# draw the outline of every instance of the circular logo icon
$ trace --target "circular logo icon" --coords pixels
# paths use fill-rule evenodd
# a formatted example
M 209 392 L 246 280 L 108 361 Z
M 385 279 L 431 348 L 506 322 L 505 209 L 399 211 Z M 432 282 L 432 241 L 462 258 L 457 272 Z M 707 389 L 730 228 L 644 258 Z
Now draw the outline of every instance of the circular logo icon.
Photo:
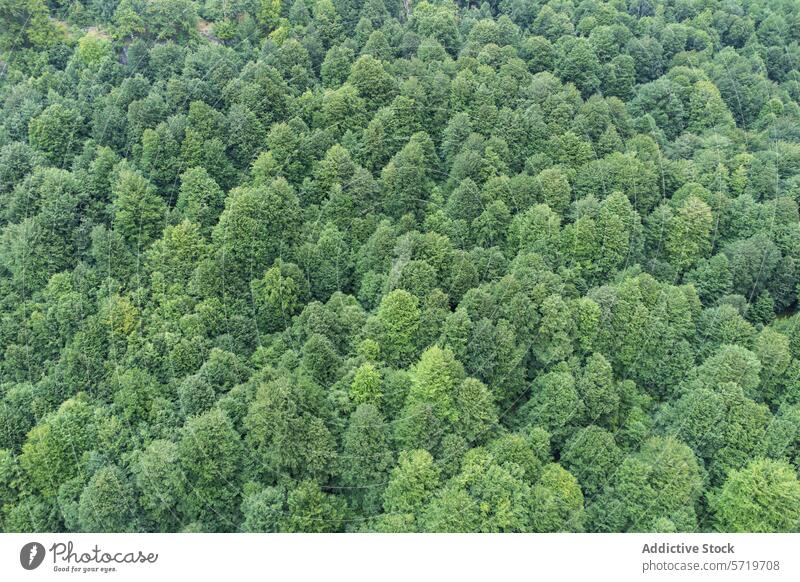
M 27 570 L 33 570 L 40 566 L 45 557 L 45 549 L 43 545 L 37 542 L 29 542 L 23 546 L 20 552 L 20 562 L 23 568 Z

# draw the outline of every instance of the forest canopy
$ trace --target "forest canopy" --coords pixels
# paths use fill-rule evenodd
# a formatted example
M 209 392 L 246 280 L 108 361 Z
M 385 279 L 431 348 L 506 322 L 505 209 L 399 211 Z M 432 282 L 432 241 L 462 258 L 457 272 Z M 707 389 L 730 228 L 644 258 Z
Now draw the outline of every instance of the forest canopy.
M 755 532 L 800 531 L 800 213 L 800 0 L 792 0 L 161 0 L 0 0 L 0 531 L 213 532 Z

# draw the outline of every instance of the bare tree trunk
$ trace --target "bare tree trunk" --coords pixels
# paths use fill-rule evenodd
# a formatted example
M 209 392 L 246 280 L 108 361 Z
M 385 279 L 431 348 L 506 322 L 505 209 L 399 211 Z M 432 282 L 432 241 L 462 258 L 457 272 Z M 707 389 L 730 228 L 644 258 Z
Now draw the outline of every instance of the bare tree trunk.
M 411 0 L 403 0 L 404 5 L 407 18 L 410 18 L 411 10 Z

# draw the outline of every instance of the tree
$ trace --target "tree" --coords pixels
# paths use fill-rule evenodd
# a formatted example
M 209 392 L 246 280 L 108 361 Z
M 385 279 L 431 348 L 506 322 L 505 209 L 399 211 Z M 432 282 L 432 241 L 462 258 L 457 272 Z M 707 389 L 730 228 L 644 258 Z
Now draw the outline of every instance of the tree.
M 368 403 L 378 406 L 382 398 L 382 379 L 380 371 L 371 363 L 367 362 L 359 367 L 355 372 L 349 391 L 350 396 L 353 401 L 358 404 L 363 404 Z
M 456 390 L 454 399 L 458 417 L 457 431 L 469 444 L 476 444 L 486 439 L 498 422 L 498 415 L 492 394 L 484 384 L 475 378 L 465 378 Z
M 341 363 L 341 359 L 331 341 L 325 336 L 318 333 L 313 333 L 308 339 L 302 347 L 302 359 L 305 368 L 316 381 L 321 385 L 326 386 L 332 384 L 337 376 L 338 368 Z
M 642 446 L 641 451 L 625 459 L 588 512 L 589 527 L 595 531 L 655 531 L 669 528 L 674 531 L 693 531 L 698 527 L 695 506 L 702 488 L 702 472 L 690 448 L 673 438 L 653 437 Z
M 266 487 L 260 488 L 249 482 L 246 486 L 241 508 L 244 519 L 241 529 L 246 532 L 278 532 L 286 511 L 286 490 L 282 487 Z
M 345 486 L 349 488 L 352 498 L 363 513 L 369 515 L 377 513 L 380 508 L 384 489 L 393 463 L 393 456 L 389 444 L 389 431 L 382 416 L 373 404 L 362 404 L 352 414 L 343 437 L 343 450 L 342 457 L 345 462 L 342 472 L 342 480 Z
M 429 154 L 432 147 L 429 136 L 423 133 L 418 133 L 400 150 L 384 168 L 381 175 L 384 205 L 387 212 L 396 218 L 408 213 L 417 213 L 425 206 L 430 188 L 429 168 L 430 164 Z
M 450 480 L 434 497 L 426 510 L 424 519 L 427 531 L 446 532 L 517 532 L 532 531 L 528 512 L 533 500 L 530 487 L 522 481 L 519 466 L 499 466 L 485 450 L 479 448 L 470 450 L 464 461 L 461 472 Z
M 640 38 L 632 38 L 627 42 L 626 51 L 634 60 L 637 80 L 641 84 L 657 78 L 662 74 L 663 68 L 663 48 L 660 42 L 656 39 L 650 36 L 644 36 Z
M 548 168 L 539 173 L 536 178 L 540 193 L 540 199 L 559 215 L 563 215 L 571 201 L 571 188 L 568 179 L 559 168 Z
M 711 240 L 713 221 L 711 209 L 706 203 L 691 195 L 681 205 L 677 212 L 668 223 L 666 236 L 665 247 L 668 258 L 678 271 L 683 271 L 693 266 L 698 260 L 708 254 L 711 249 Z
M 43 157 L 27 144 L 22 142 L 12 142 L 0 148 L 0 189 L 4 194 L 13 190 L 36 167 L 42 165 Z
M 411 25 L 421 36 L 434 38 L 452 54 L 456 54 L 460 47 L 461 40 L 456 15 L 450 5 L 435 5 L 424 0 L 416 5 L 411 15 Z
M 693 87 L 689 99 L 689 122 L 688 129 L 697 132 L 701 132 L 705 129 L 721 126 L 734 127 L 734 120 L 727 106 L 723 100 L 717 87 L 711 81 L 698 81 Z
M 340 16 L 331 0 L 317 0 L 313 7 L 313 21 L 321 42 L 326 49 L 332 46 L 340 37 L 343 31 L 343 27 Z
M 30 120 L 28 133 L 30 145 L 44 153 L 52 164 L 61 167 L 67 166 L 78 151 L 83 138 L 82 133 L 83 121 L 78 110 L 58 103 L 54 103 L 43 110 L 40 115 Z
M 439 485 L 439 472 L 429 452 L 424 450 L 402 451 L 399 456 L 398 465 L 393 469 L 383 496 L 384 502 L 384 510 L 387 514 L 396 513 L 409 514 L 413 520 L 418 519 L 423 509 Z
M 179 145 L 167 124 L 163 122 L 157 125 L 155 129 L 147 128 L 142 135 L 142 143 L 141 166 L 150 180 L 163 192 L 172 192 L 177 182 L 180 169 L 179 150 Z
M 463 366 L 456 360 L 452 351 L 434 346 L 424 352 L 412 370 L 412 383 L 407 396 L 401 419 L 396 428 L 398 438 L 409 448 L 428 448 L 439 439 L 449 426 L 454 426 L 458 419 L 458 410 L 455 399 L 458 387 L 465 377 Z
M 620 397 L 614 381 L 611 365 L 602 354 L 594 353 L 587 359 L 582 375 L 575 385 L 583 403 L 585 417 L 592 423 L 604 426 L 613 427 L 616 423 L 620 401 Z
M 233 105 L 228 113 L 226 121 L 228 137 L 228 146 L 232 161 L 239 167 L 245 167 L 249 166 L 258 153 L 263 147 L 266 140 L 266 131 L 254 112 L 245 106 L 237 103 Z
M 579 531 L 583 528 L 583 497 L 577 479 L 555 462 L 544 467 L 537 485 L 533 487 L 531 504 L 532 510 L 531 523 L 532 531 L 540 532 Z
M 156 239 L 165 225 L 166 207 L 161 197 L 157 194 L 154 186 L 147 181 L 141 174 L 129 169 L 122 169 L 118 174 L 112 185 L 113 226 L 123 237 L 128 245 L 137 252 L 143 250 Z
M 193 167 L 180 174 L 180 187 L 176 205 L 176 209 L 182 216 L 199 225 L 204 235 L 209 235 L 224 207 L 224 194 L 218 185 L 203 167 Z
M 300 293 L 300 287 L 296 281 L 298 273 L 293 278 L 291 275 L 282 273 L 282 267 L 287 271 L 290 267 L 281 263 L 277 263 L 267 271 L 262 278 L 251 282 L 251 291 L 257 314 L 260 333 L 266 334 L 281 330 L 288 326 L 292 318 L 299 310 L 301 298 Z
M 215 409 L 198 416 L 190 418 L 182 428 L 177 450 L 177 462 L 186 477 L 187 488 L 179 501 L 184 516 L 190 521 L 197 521 L 210 531 L 231 531 L 237 528 L 239 521 L 239 505 L 241 472 L 243 453 L 241 440 L 224 412 Z
M 3 502 L 4 508 L 10 508 L 16 501 L 17 494 L 13 481 L 17 479 L 19 470 L 16 461 L 14 457 L 8 449 L 2 449 L 0 452 L 0 499 Z M 5 514 L 0 519 L 0 525 L 5 526 Z M 8 528 L 4 531 L 10 531 Z
M 287 500 L 287 510 L 281 522 L 280 530 L 284 532 L 298 532 L 313 533 L 341 531 L 345 520 L 346 510 L 344 500 L 331 494 L 322 491 L 317 483 L 313 481 L 304 481 L 288 492 Z
M 602 84 L 603 94 L 612 97 L 618 97 L 626 101 L 632 97 L 634 92 L 634 87 L 636 83 L 636 63 L 630 55 L 616 55 L 610 62 L 606 64 Z
M 730 263 L 726 255 L 722 253 L 717 253 L 707 260 L 700 259 L 696 267 L 685 274 L 684 279 L 688 282 L 692 283 L 697 290 L 699 296 L 705 305 L 712 305 L 723 296 L 729 293 L 732 287 L 732 275 L 730 269 Z
M 336 292 L 350 289 L 350 274 L 352 267 L 350 260 L 350 254 L 344 234 L 332 223 L 328 223 L 320 235 L 315 244 L 305 244 L 298 251 L 298 261 L 305 271 L 306 278 L 309 282 L 311 295 L 319 300 L 326 301 Z
M 35 414 L 33 409 L 35 394 L 33 386 L 28 383 L 9 386 L 3 399 L 0 403 L 0 426 L 4 427 L 0 435 L 0 444 L 1 450 L 18 452 L 22 445 L 29 430 L 35 426 L 36 422 Z
M 324 95 L 321 116 L 327 126 L 337 130 L 337 136 L 349 131 L 357 131 L 365 124 L 365 102 L 353 85 L 347 83 L 335 90 L 326 91 Z
M 541 375 L 535 380 L 532 392 L 533 396 L 519 411 L 521 421 L 526 424 L 542 426 L 559 440 L 563 440 L 569 430 L 568 426 L 580 418 L 580 401 L 573 376 L 565 366 L 557 366 L 553 371 Z
M 556 70 L 563 80 L 574 83 L 584 96 L 587 97 L 599 89 L 602 71 L 600 63 L 590 43 L 587 39 L 579 37 L 562 37 L 556 45 L 556 61 L 555 66 Z
M 50 20 L 47 5 L 43 0 L 5 0 L 0 5 L 0 18 L 4 23 L 4 29 L 0 37 L 0 45 L 5 51 L 23 45 L 45 48 L 56 42 L 59 37 L 58 31 Z
M 161 41 L 169 39 L 185 41 L 197 36 L 197 16 L 196 5 L 189 0 L 154 0 L 146 4 L 142 16 L 143 23 L 150 35 Z
M 330 476 L 335 465 L 337 455 L 335 439 L 321 417 L 329 414 L 323 405 L 321 388 L 307 378 L 301 376 L 296 378 L 282 377 L 260 385 L 244 419 L 245 441 L 257 467 L 256 472 L 273 479 L 285 474 L 300 479 L 324 480 Z
M 328 50 L 322 63 L 320 71 L 323 85 L 327 87 L 333 87 L 341 85 L 345 82 L 350 73 L 351 67 L 354 60 L 354 53 L 350 47 L 339 45 L 335 45 Z
M 398 366 L 407 365 L 417 352 L 416 343 L 416 335 L 418 331 L 420 322 L 420 313 L 418 305 L 418 299 L 405 290 L 394 290 L 383 298 L 376 314 L 373 325 L 369 327 L 372 336 L 377 342 L 380 347 L 382 357 L 387 363 Z
M 204 259 L 208 253 L 208 247 L 197 224 L 184 220 L 179 224 L 165 228 L 160 239 L 154 242 L 147 252 L 147 260 L 153 270 L 163 274 L 168 283 L 186 283 L 190 278 L 198 262 Z
M 719 384 L 715 390 L 701 389 L 691 392 L 677 401 L 674 410 L 666 409 L 665 414 L 669 421 L 669 431 L 679 437 L 692 447 L 698 456 L 706 461 L 712 482 L 719 482 L 729 470 L 741 467 L 756 451 L 765 434 L 770 418 L 769 410 L 742 396 L 742 389 L 734 383 Z
M 105 37 L 95 34 L 86 34 L 79 39 L 78 44 L 78 54 L 83 62 L 90 66 L 95 66 L 105 59 L 113 56 L 113 48 L 111 42 Z
M 557 260 L 557 252 L 558 236 L 560 232 L 560 218 L 549 206 L 542 204 L 537 204 L 522 214 L 517 215 L 511 222 L 508 239 L 512 250 L 534 252 L 540 254 L 546 259 L 553 262 Z
M 47 499 L 55 496 L 60 485 L 81 473 L 82 467 L 78 461 L 95 446 L 97 437 L 94 413 L 85 395 L 82 394 L 64 402 L 59 408 L 49 414 L 31 430 L 19 456 L 19 463 L 29 481 L 29 487 L 34 491 L 38 491 Z
M 565 468 L 576 477 L 587 497 L 591 497 L 599 493 L 617 469 L 622 459 L 622 453 L 614 440 L 613 434 L 603 428 L 594 425 L 590 425 L 574 434 L 566 444 L 562 452 L 561 461 Z
M 162 440 L 155 440 L 138 454 L 132 468 L 139 504 L 152 527 L 158 531 L 174 531 L 182 521 L 177 508 L 184 498 L 186 484 L 178 462 L 179 456 L 178 445 L 170 441 Z
M 282 251 L 290 246 L 297 235 L 297 226 L 299 218 L 298 200 L 291 186 L 283 179 L 278 178 L 267 187 L 240 187 L 231 192 L 226 200 L 225 209 L 213 231 L 212 236 L 217 254 L 217 262 L 225 274 L 226 285 L 233 291 L 240 289 L 250 280 L 258 278 L 274 260 L 280 256 Z
M 733 280 L 733 291 L 747 297 L 754 297 L 760 293 L 771 279 L 779 260 L 780 252 L 765 234 L 758 234 L 748 239 L 741 239 L 727 245 L 723 250 L 729 261 Z
M 774 404 L 781 400 L 781 392 L 783 391 L 785 375 L 790 364 L 791 357 L 788 337 L 768 327 L 763 329 L 756 339 L 754 347 L 754 352 L 761 363 L 761 385 L 758 391 L 763 399 L 767 402 Z
M 800 526 L 800 483 L 793 468 L 785 462 L 763 459 L 752 460 L 744 469 L 731 472 L 718 494 L 712 498 L 711 506 L 714 514 L 714 525 L 717 531 L 730 532 L 795 532 Z
M 28 292 L 42 287 L 53 274 L 66 268 L 74 262 L 74 249 L 60 237 L 60 233 L 69 229 L 77 220 L 78 201 L 76 197 L 65 196 L 49 208 L 33 218 L 26 218 L 19 223 L 7 225 L 0 234 L 0 262 L 11 274 L 13 282 L 22 290 Z
M 281 8 L 282 4 L 281 0 L 260 0 L 257 15 L 258 21 L 269 30 L 274 29 L 278 23 L 281 12 Z
M 208 410 L 213 406 L 217 399 L 217 395 L 213 387 L 205 378 L 199 374 L 196 374 L 185 377 L 179 385 L 177 390 L 179 399 L 183 413 L 188 417 L 198 415 Z
M 382 63 L 371 55 L 366 54 L 361 56 L 352 66 L 348 81 L 358 90 L 359 94 L 366 102 L 369 108 L 373 110 L 388 103 L 395 91 L 394 80 L 385 70 Z M 320 4 L 326 1 L 320 0 Z
M 90 479 L 80 496 L 79 509 L 79 521 L 84 532 L 115 532 L 136 531 L 136 522 L 133 492 L 126 479 L 118 468 L 113 466 L 99 469 Z

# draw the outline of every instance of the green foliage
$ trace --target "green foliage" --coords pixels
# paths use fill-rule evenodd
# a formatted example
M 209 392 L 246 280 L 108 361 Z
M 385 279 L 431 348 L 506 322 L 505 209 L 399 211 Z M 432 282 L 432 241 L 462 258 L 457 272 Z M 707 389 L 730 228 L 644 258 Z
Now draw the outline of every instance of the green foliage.
M 383 298 L 370 328 L 376 330 L 372 333 L 381 350 L 381 356 L 388 363 L 398 366 L 407 365 L 411 362 L 416 351 L 416 337 L 419 327 L 420 314 L 418 304 L 418 299 L 404 290 L 394 290 Z
M 213 241 L 218 250 L 216 260 L 223 274 L 226 284 L 235 290 L 244 283 L 260 277 L 263 272 L 296 238 L 299 216 L 298 201 L 290 185 L 282 178 L 265 187 L 242 187 L 230 193 L 226 201 L 225 208 L 213 230 Z
M 251 281 L 251 288 L 253 299 L 259 319 L 259 329 L 264 333 L 270 333 L 281 330 L 289 324 L 293 315 L 297 313 L 301 304 L 300 288 L 296 280 L 300 272 L 293 278 L 282 273 L 283 264 L 277 264 L 265 272 L 263 279 Z
M 530 531 L 530 515 L 533 499 L 530 486 L 522 480 L 521 469 L 515 465 L 499 466 L 485 450 L 475 448 L 467 454 L 460 473 L 452 478 L 434 498 L 426 510 L 424 519 L 427 531 L 448 532 L 478 531 L 483 532 L 519 532 Z
M 757 459 L 748 464 L 745 468 L 731 473 L 719 492 L 712 499 L 715 526 L 718 531 L 735 532 L 796 532 L 800 524 L 800 483 L 793 468 L 786 463 L 763 459 Z
M 0 20 L 4 23 L 3 30 L 0 36 L 0 46 L 3 50 L 18 49 L 22 46 L 30 46 L 40 48 L 45 48 L 57 42 L 60 36 L 58 30 L 50 20 L 47 4 L 42 0 L 3 0 L 0 4 Z
M 611 433 L 601 427 L 590 425 L 576 433 L 566 444 L 563 450 L 561 461 L 565 468 L 571 472 L 578 480 L 583 490 L 587 496 L 593 496 L 600 491 L 617 469 L 622 459 L 622 454 Z
M 257 18 L 261 24 L 269 29 L 274 29 L 278 21 L 280 15 L 282 2 L 279 0 L 259 0 L 259 6 L 257 14 Z
M 55 496 L 58 486 L 81 473 L 83 457 L 97 444 L 96 425 L 92 408 L 85 397 L 80 396 L 66 401 L 55 411 L 51 413 L 31 430 L 19 456 L 19 462 L 34 491 L 38 491 L 45 497 Z
M 185 218 L 199 225 L 205 235 L 210 233 L 224 207 L 224 194 L 215 181 L 203 167 L 196 167 L 186 170 L 180 177 L 180 189 L 175 208 Z
M 703 257 L 711 248 L 712 213 L 710 208 L 703 201 L 693 197 L 688 197 L 683 203 L 669 222 L 665 244 L 665 248 L 668 258 L 678 271 L 691 267 L 698 259 Z
M 140 174 L 130 169 L 121 169 L 112 186 L 112 195 L 113 225 L 115 230 L 119 232 L 130 247 L 137 251 L 141 251 L 157 238 L 164 226 L 166 209 L 163 201 L 158 195 L 154 187 Z
M 212 410 L 202 415 L 190 418 L 183 427 L 177 449 L 177 461 L 186 479 L 187 488 L 179 502 L 186 520 L 200 522 L 207 531 L 217 531 L 231 529 L 231 524 L 239 522 L 239 504 L 240 490 L 236 482 L 240 481 L 243 455 L 241 440 L 223 411 Z
M 339 497 L 323 492 L 315 481 L 303 481 L 288 493 L 285 516 L 281 523 L 281 531 L 310 533 L 333 532 L 341 531 L 346 517 L 346 509 L 344 500 Z
M 652 531 L 662 529 L 666 522 L 677 531 L 695 531 L 697 524 L 695 506 L 702 490 L 703 475 L 692 450 L 678 440 L 656 437 L 647 441 L 639 452 L 626 458 L 620 465 L 602 493 L 588 510 L 590 527 L 596 531 Z
M 78 42 L 78 55 L 88 66 L 95 66 L 105 59 L 113 56 L 113 47 L 110 41 L 105 37 L 95 34 L 85 34 Z
M 531 525 L 532 531 L 543 532 L 581 531 L 583 524 L 583 496 L 577 481 L 574 476 L 557 464 L 553 463 L 545 467 L 537 484 L 532 490 L 531 507 L 532 505 Z
M 106 467 L 97 471 L 90 479 L 80 496 L 78 515 L 82 530 L 89 532 L 115 532 L 134 531 L 136 527 L 134 500 L 131 488 L 119 469 L 115 467 Z
M 83 138 L 82 133 L 83 121 L 78 110 L 58 103 L 54 103 L 45 109 L 36 117 L 30 120 L 29 125 L 28 135 L 31 146 L 43 152 L 52 164 L 58 166 L 67 166 L 80 147 Z
M 242 507 L 242 513 L 244 517 L 242 528 L 244 532 L 277 532 L 284 517 L 286 491 L 279 487 L 269 487 L 259 488 L 253 487 L 253 491 L 248 491 L 246 486 Z
M 350 396 L 353 401 L 359 404 L 366 403 L 379 404 L 382 396 L 381 388 L 382 380 L 380 372 L 370 363 L 363 363 L 355 372 L 349 391 Z
M 365 514 L 373 514 L 379 511 L 381 504 L 383 489 L 387 481 L 393 462 L 393 455 L 390 446 L 388 429 L 381 414 L 373 404 L 362 404 L 352 414 L 343 437 L 343 452 L 340 461 L 344 464 L 342 470 L 342 482 L 349 488 L 352 498 Z
M 178 445 L 172 441 L 162 440 L 154 440 L 138 455 L 136 460 L 132 465 L 132 472 L 139 497 L 138 502 L 151 527 L 158 531 L 172 531 L 180 525 L 180 516 L 177 509 L 185 494 L 185 484 L 178 462 Z
M 328 532 L 797 531 L 800 448 L 800 122 L 796 2 L 525 1 L 239 0 L 0 1 L 0 527 L 3 531 Z
M 450 428 L 455 426 L 459 419 L 459 413 L 456 403 L 457 388 L 465 376 L 463 366 L 456 360 L 452 351 L 434 346 L 425 351 L 418 362 L 412 369 L 411 379 L 412 383 L 407 394 L 404 407 L 396 429 L 397 437 L 407 449 L 420 448 L 431 449 L 438 441 Z
M 305 377 L 281 378 L 264 383 L 258 389 L 245 418 L 246 442 L 261 472 L 265 472 L 273 477 L 285 473 L 302 477 L 325 479 L 332 471 L 337 455 L 334 439 L 322 418 L 328 414 L 321 398 L 320 387 Z
M 401 451 L 398 461 L 398 465 L 393 469 L 384 494 L 384 508 L 387 513 L 396 513 L 409 514 L 414 519 L 418 519 L 422 509 L 427 503 L 439 485 L 439 472 L 434 463 L 430 453 L 424 450 Z

